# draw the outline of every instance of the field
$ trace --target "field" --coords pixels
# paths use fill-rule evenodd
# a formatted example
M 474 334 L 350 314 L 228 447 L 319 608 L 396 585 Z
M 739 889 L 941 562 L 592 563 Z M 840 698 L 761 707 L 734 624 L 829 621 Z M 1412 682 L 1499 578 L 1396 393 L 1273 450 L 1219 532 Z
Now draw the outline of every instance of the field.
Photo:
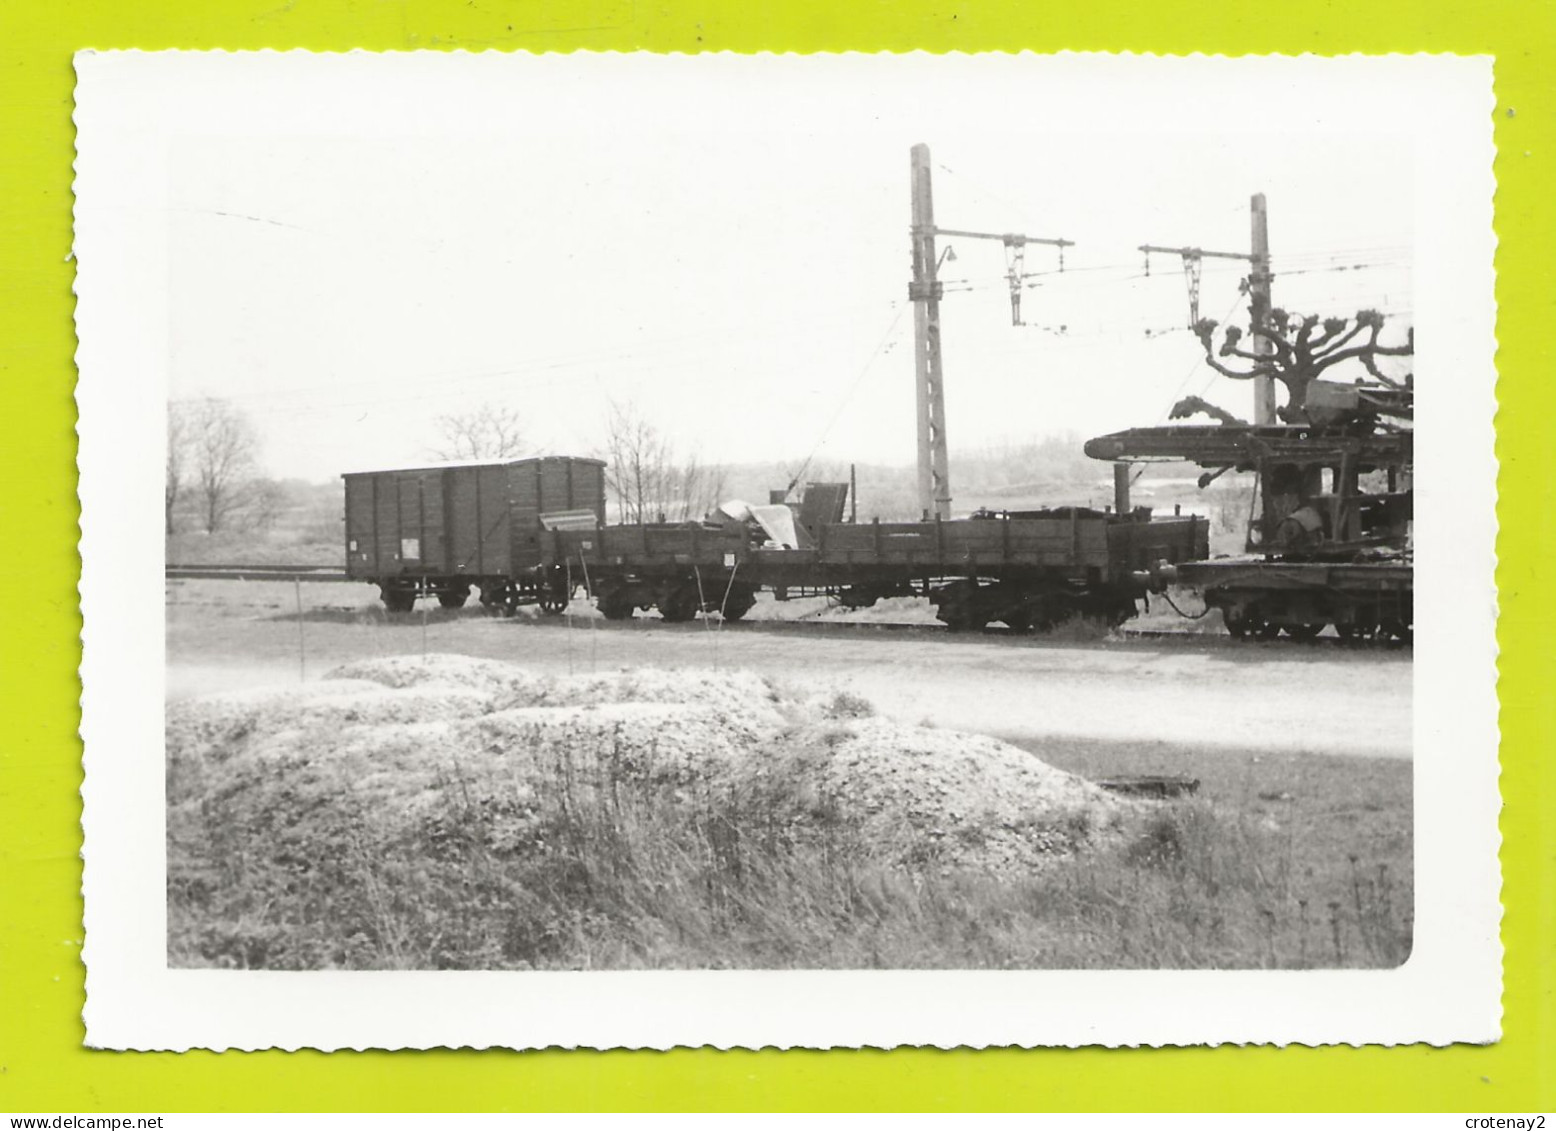
M 408 967 L 1224 967 L 1393 966 L 1409 956 L 1412 905 L 1410 653 L 1242 643 L 1209 634 L 1180 640 L 933 638 L 874 627 L 664 625 L 649 616 L 618 626 L 587 616 L 493 620 L 470 610 L 385 618 L 365 585 L 190 582 L 168 584 L 169 709 L 179 718 L 200 697 L 271 686 L 303 700 L 326 693 L 324 675 L 344 664 L 413 662 L 446 654 L 504 662 L 545 687 L 600 686 L 651 667 L 699 687 L 760 686 L 776 715 L 720 707 L 716 720 L 765 719 L 728 765 L 779 768 L 779 773 L 678 778 L 634 771 L 569 737 L 511 742 L 489 767 L 464 739 L 404 763 L 433 781 L 422 817 L 407 824 L 405 798 L 364 787 L 399 746 L 374 740 L 352 746 L 335 774 L 323 752 L 337 737 L 284 715 L 183 765 L 248 765 L 254 773 L 227 781 L 218 772 L 170 775 L 170 960 L 176 965 Z M 1136 773 L 1198 778 L 1198 793 L 1177 802 L 1141 802 L 1101 794 L 1086 783 Z M 1093 800 L 1063 808 L 1003 785 L 960 807 L 943 799 L 981 779 L 990 764 Z M 874 809 L 851 803 L 856 760 L 864 780 L 909 783 Z M 523 837 L 506 824 L 516 764 L 525 766 Z M 677 733 L 681 712 L 707 720 L 696 691 L 675 704 L 661 729 Z M 912 790 L 911 762 L 947 792 Z M 453 728 L 491 727 L 483 706 Z M 989 824 L 992 803 L 1029 806 Z M 466 702 L 440 683 L 436 703 Z

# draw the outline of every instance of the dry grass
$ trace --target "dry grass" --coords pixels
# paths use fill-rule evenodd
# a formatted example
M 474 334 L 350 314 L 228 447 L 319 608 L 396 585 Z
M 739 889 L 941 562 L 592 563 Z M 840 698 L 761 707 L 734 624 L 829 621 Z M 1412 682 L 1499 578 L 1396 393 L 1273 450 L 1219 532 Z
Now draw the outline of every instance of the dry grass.
M 1410 953 L 1413 921 L 1413 827 L 1412 768 L 1409 760 L 1334 756 L 1290 751 L 1254 753 L 1216 747 L 1195 749 L 1151 742 L 1127 744 L 1073 740 L 1040 745 L 1047 762 L 1082 775 L 1176 774 L 1202 782 L 1193 802 L 1162 809 L 1160 820 L 1174 827 L 1148 826 L 1136 862 L 1166 865 L 1166 876 L 1211 898 L 1192 915 L 1221 915 L 1247 965 L 1394 967 Z M 1031 750 L 1038 744 L 1014 740 Z

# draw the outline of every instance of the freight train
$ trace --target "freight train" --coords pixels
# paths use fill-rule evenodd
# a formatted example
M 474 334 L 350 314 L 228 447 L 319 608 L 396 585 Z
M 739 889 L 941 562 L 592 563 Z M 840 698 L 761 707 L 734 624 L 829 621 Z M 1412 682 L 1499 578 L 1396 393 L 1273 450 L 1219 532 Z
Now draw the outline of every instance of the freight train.
M 377 585 L 390 612 L 408 612 L 421 597 L 459 608 L 473 593 L 497 612 L 532 604 L 555 615 L 582 593 L 610 620 L 653 609 L 669 623 L 715 613 L 732 622 L 746 615 L 764 589 L 777 597 L 824 595 L 855 608 L 892 596 L 927 597 L 940 620 L 958 632 L 1000 623 L 1017 631 L 1040 631 L 1078 615 L 1117 624 L 1136 614 L 1140 598 L 1176 585 L 1198 590 L 1234 637 L 1311 639 L 1331 625 L 1339 637 L 1409 643 L 1413 634 L 1413 446 L 1411 390 L 1313 382 L 1302 422 L 1264 425 L 1237 422 L 1130 429 L 1089 440 L 1085 453 L 1107 462 L 1191 461 L 1206 469 L 1201 486 L 1230 470 L 1254 472 L 1257 494 L 1243 554 L 1211 558 L 1207 518 L 1130 508 L 1124 489 L 1111 510 L 1080 507 L 978 513 L 966 518 L 913 522 L 843 521 L 847 484 L 810 484 L 798 504 L 726 505 L 700 521 L 608 524 L 604 464 L 591 458 L 557 457 L 427 465 L 345 475 L 347 577 Z
M 505 612 L 526 604 L 557 615 L 581 592 L 609 619 L 625 619 L 650 608 L 672 623 L 705 613 L 738 621 L 764 589 L 781 598 L 824 594 L 856 608 L 896 594 L 926 597 L 952 631 L 976 630 L 996 621 L 1018 631 L 1041 630 L 1079 614 L 1117 624 L 1133 615 L 1155 568 L 1208 557 L 1208 521 L 1198 516 L 1153 517 L 1148 510 L 1111 511 L 1077 507 L 1033 511 L 983 512 L 969 518 L 914 522 L 843 522 L 844 484 L 811 484 L 798 505 L 730 506 L 696 522 L 606 523 L 604 464 L 597 460 L 561 456 L 411 467 L 347 474 L 345 479 L 347 576 L 376 585 L 388 610 L 405 613 L 422 597 L 459 608 L 477 591 L 483 604 Z

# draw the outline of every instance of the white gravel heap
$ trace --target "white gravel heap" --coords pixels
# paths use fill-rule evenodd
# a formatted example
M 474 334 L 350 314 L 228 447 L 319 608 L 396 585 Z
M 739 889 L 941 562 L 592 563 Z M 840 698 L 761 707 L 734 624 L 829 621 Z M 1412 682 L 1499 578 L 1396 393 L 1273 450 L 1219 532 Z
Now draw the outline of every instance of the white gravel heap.
M 540 676 L 513 664 L 449 654 L 362 661 L 341 667 L 316 684 L 169 702 L 166 733 L 171 804 L 199 805 L 202 795 L 280 783 L 315 805 L 348 790 L 399 820 L 436 810 L 446 789 L 473 790 L 508 811 L 523 811 L 539 789 L 552 788 L 560 769 L 595 790 L 622 781 L 656 782 L 687 794 L 780 782 L 794 809 L 784 819 L 804 822 L 822 811 L 857 824 L 873 855 L 914 870 L 964 868 L 1009 875 L 1066 856 L 1106 836 L 1132 804 L 996 739 L 875 719 L 858 699 L 795 698 L 749 672 L 641 669 L 566 677 Z

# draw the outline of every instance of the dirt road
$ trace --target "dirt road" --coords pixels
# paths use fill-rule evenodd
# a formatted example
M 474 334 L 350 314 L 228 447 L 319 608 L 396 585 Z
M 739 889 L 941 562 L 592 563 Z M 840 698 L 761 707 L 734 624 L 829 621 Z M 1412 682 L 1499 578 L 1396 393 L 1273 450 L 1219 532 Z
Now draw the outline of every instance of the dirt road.
M 1411 751 L 1411 666 L 1410 653 L 1236 642 L 1223 638 L 1062 643 L 1033 638 L 913 636 L 877 629 L 819 633 L 741 626 L 667 625 L 649 617 L 614 625 L 591 617 L 490 619 L 473 610 L 420 612 L 393 622 L 381 616 L 366 586 L 304 585 L 300 634 L 297 591 L 289 584 L 211 581 L 168 585 L 167 632 L 168 695 L 173 696 L 291 681 L 318 677 L 337 664 L 366 657 L 426 652 L 450 652 L 518 661 L 548 672 L 607 670 L 630 666 L 745 668 L 799 687 L 862 694 L 890 717 L 1013 738 L 1058 737 L 1160 742 L 1189 746 L 1409 758 Z

